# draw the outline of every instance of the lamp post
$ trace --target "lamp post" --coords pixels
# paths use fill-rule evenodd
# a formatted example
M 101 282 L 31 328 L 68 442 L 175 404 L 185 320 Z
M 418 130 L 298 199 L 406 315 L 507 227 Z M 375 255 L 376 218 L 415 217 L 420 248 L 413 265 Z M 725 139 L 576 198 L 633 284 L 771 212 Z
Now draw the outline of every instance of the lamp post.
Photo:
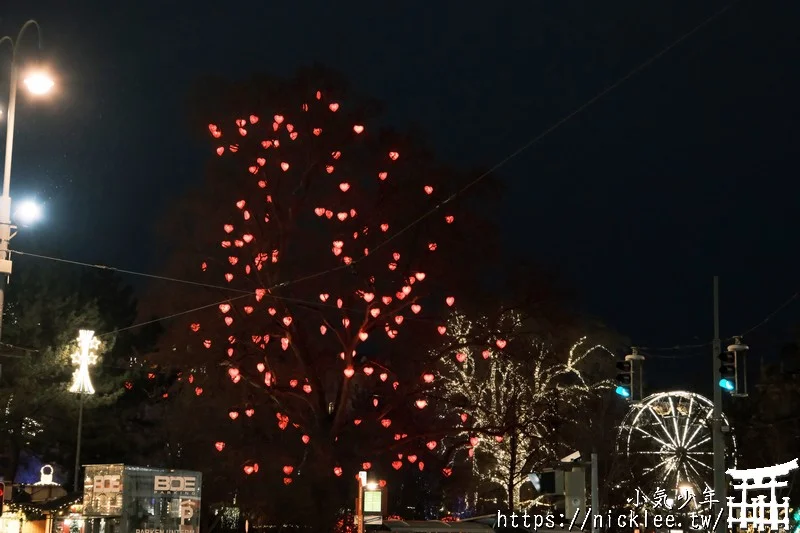
M 6 113 L 6 143 L 3 176 L 2 196 L 0 196 L 0 340 L 2 336 L 2 324 L 5 286 L 12 271 L 12 262 L 9 255 L 9 242 L 12 237 L 11 212 L 10 184 L 16 105 L 17 88 L 19 81 L 19 69 L 17 53 L 21 40 L 27 29 L 31 27 L 36 27 L 39 43 L 41 49 L 41 30 L 38 23 L 34 20 L 28 20 L 21 28 L 15 40 L 9 36 L 0 37 L 0 45 L 9 42 L 12 52 L 11 67 L 9 77 L 10 82 L 8 106 Z M 37 95 L 42 95 L 48 93 L 55 83 L 44 73 L 36 73 L 25 78 L 25 84 L 30 93 Z
M 89 376 L 89 366 L 97 363 L 97 351 L 100 341 L 94 337 L 94 331 L 88 330 L 80 330 L 78 340 L 79 344 L 78 351 L 72 355 L 72 361 L 77 367 L 73 375 L 73 381 L 70 392 L 79 394 L 79 415 L 78 422 L 74 480 L 74 492 L 78 492 L 79 488 L 80 466 L 80 458 L 82 431 L 84 395 L 96 393 Z

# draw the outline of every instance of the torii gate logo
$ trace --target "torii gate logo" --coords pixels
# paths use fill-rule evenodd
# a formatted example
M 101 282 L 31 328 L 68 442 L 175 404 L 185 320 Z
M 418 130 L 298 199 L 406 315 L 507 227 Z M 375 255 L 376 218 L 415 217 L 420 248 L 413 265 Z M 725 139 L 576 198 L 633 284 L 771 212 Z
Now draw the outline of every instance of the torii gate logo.
M 735 502 L 733 497 L 728 497 L 728 527 L 733 528 L 736 524 L 743 530 L 751 528 L 756 531 L 762 531 L 768 528 L 772 531 L 776 531 L 780 528 L 789 530 L 789 497 L 783 497 L 780 503 L 776 495 L 776 489 L 783 488 L 788 485 L 788 481 L 778 481 L 778 478 L 787 476 L 791 471 L 798 468 L 798 458 L 793 461 L 769 467 L 742 470 L 730 469 L 725 472 L 739 483 L 734 482 L 733 488 L 740 491 L 741 501 Z M 766 495 L 762 494 L 751 497 L 750 491 L 766 491 L 769 490 L 769 501 Z

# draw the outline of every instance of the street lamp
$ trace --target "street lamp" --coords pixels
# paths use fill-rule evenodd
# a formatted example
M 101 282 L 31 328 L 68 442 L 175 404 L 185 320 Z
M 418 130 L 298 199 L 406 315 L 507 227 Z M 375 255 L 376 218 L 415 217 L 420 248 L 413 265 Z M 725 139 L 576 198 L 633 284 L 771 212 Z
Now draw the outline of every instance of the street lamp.
M 54 86 L 54 81 L 44 72 L 38 71 L 30 74 L 24 81 L 24 83 L 30 92 L 35 95 L 43 95 L 48 93 Z
M 41 31 L 38 22 L 29 19 L 21 28 L 15 40 L 9 36 L 0 37 L 0 46 L 6 42 L 10 44 L 12 53 L 11 68 L 9 76 L 10 84 L 6 123 L 6 142 L 2 194 L 0 198 L 0 340 L 2 336 L 2 324 L 5 286 L 12 271 L 12 262 L 9 255 L 9 242 L 12 236 L 10 185 L 17 89 L 19 76 L 19 68 L 17 54 L 21 40 L 27 29 L 32 26 L 36 28 L 40 49 L 42 44 Z M 45 94 L 54 86 L 54 82 L 44 72 L 36 72 L 25 78 L 25 85 L 32 94 L 37 95 Z
M 84 395 L 96 393 L 89 376 L 89 366 L 97 363 L 97 352 L 100 342 L 94 335 L 94 331 L 88 330 L 80 330 L 78 339 L 79 347 L 77 352 L 72 354 L 72 361 L 77 367 L 73 375 L 73 383 L 68 391 L 79 394 L 79 413 L 77 435 L 77 442 L 74 479 L 74 492 L 78 493 L 80 473 L 80 457 L 82 433 Z
M 18 205 L 14 213 L 13 218 L 20 224 L 24 226 L 30 225 L 38 221 L 42 216 L 42 210 L 40 205 L 33 201 L 27 200 Z

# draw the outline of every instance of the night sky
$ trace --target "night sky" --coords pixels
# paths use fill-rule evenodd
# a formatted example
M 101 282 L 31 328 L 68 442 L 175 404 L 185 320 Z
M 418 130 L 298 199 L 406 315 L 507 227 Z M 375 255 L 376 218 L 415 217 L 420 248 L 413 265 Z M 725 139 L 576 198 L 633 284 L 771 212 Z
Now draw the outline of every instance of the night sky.
M 444 161 L 490 168 L 725 7 L 724 1 L 664 1 L 454 2 L 297 1 L 177 2 L 106 2 L 85 0 L 68 9 L 57 1 L 7 0 L 0 11 L 0 35 L 14 33 L 27 18 L 37 18 L 45 31 L 43 56 L 57 76 L 58 91 L 42 103 L 23 98 L 18 108 L 12 196 L 18 199 L 31 195 L 47 201 L 47 220 L 16 239 L 12 246 L 24 250 L 26 239 L 51 240 L 71 259 L 105 262 L 115 267 L 156 272 L 162 259 L 151 252 L 156 219 L 188 188 L 199 182 L 211 151 L 187 126 L 187 94 L 194 81 L 209 73 L 239 79 L 261 71 L 285 76 L 316 61 L 344 72 L 356 87 L 387 103 L 386 122 L 402 127 L 416 122 Z M 741 0 L 615 89 L 497 170 L 506 187 L 500 221 L 509 253 L 520 253 L 560 271 L 566 283 L 577 289 L 586 309 L 641 345 L 659 347 L 707 342 L 712 336 L 711 276 L 721 275 L 722 335 L 735 335 L 760 322 L 799 289 L 797 237 L 800 190 L 797 149 L 800 138 L 800 3 L 790 0 L 761 1 Z M 682 357 L 651 362 L 665 387 L 697 383 L 682 372 L 691 361 L 703 372 L 710 371 L 709 348 L 657 353 Z M 756 353 L 769 357 L 800 316 L 800 304 L 790 305 L 747 338 Z M 30 35 L 20 53 L 35 58 L 35 40 Z M 5 87 L 8 52 L 4 48 L 2 78 Z

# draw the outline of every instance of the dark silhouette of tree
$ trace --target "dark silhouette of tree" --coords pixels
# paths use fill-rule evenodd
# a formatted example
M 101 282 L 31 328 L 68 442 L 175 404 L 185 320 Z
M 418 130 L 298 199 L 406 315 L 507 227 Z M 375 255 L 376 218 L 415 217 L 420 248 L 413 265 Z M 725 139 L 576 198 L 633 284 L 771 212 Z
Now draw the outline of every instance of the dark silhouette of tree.
M 18 469 L 20 456 L 25 453 L 59 464 L 67 471 L 73 471 L 79 395 L 69 392 L 74 366 L 70 356 L 77 351 L 77 336 L 80 329 L 93 329 L 101 341 L 97 365 L 89 368 L 96 394 L 85 396 L 82 458 L 84 462 L 137 461 L 137 438 L 119 439 L 120 434 L 136 435 L 137 428 L 133 423 L 141 406 L 125 404 L 125 383 L 134 378 L 134 355 L 139 341 L 132 330 L 116 333 L 118 329 L 129 326 L 136 314 L 136 303 L 131 290 L 114 274 L 108 271 L 82 270 L 36 258 L 22 256 L 16 259 L 18 267 L 8 291 L 4 321 L 2 376 L 0 380 L 0 400 L 4 408 L 2 439 L 8 461 L 6 465 L 7 479 L 12 479 Z
M 335 74 L 312 68 L 287 81 L 262 77 L 241 85 L 210 82 L 204 85 L 213 93 L 200 96 L 212 158 L 206 187 L 179 210 L 168 232 L 178 250 L 167 270 L 174 276 L 206 284 L 159 289 L 160 303 L 152 308 L 167 317 L 195 305 L 204 308 L 173 319 L 152 361 L 181 371 L 175 394 L 186 394 L 193 402 L 174 399 L 177 415 L 169 447 L 182 450 L 175 464 L 216 464 L 220 478 L 236 478 L 244 484 L 237 501 L 264 502 L 263 495 L 269 493 L 277 514 L 303 513 L 303 518 L 331 518 L 333 507 L 347 503 L 354 489 L 353 474 L 364 468 L 379 477 L 390 471 L 395 453 L 423 455 L 430 452 L 418 436 L 436 421 L 419 408 L 420 370 L 429 360 L 428 346 L 442 343 L 438 330 L 455 300 L 477 296 L 488 284 L 475 273 L 492 257 L 493 243 L 478 211 L 450 195 L 467 182 L 466 175 L 440 165 L 414 137 L 376 128 L 377 104 L 354 94 Z M 288 502 L 307 502 L 313 509 L 293 510 Z M 425 469 L 423 459 L 414 468 Z

